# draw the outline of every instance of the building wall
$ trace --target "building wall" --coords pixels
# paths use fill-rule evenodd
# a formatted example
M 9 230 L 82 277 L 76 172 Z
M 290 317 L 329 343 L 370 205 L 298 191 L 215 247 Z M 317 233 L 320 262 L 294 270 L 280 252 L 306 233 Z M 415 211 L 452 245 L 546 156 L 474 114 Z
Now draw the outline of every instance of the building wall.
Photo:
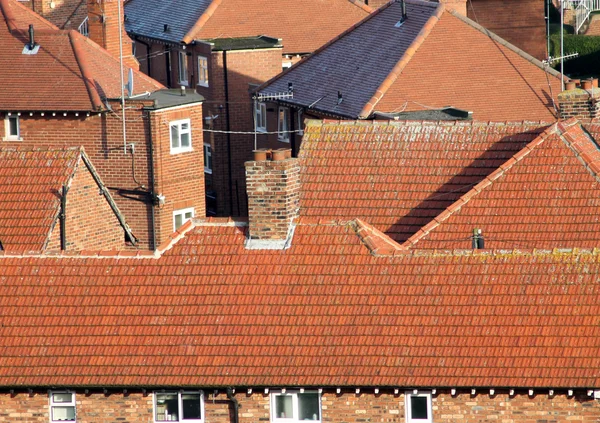
M 544 1 L 540 0 L 472 0 L 467 7 L 467 16 L 481 25 L 540 60 L 547 58 L 546 47 L 546 34 Z
M 125 246 L 124 232 L 117 217 L 99 188 L 95 180 L 83 161 L 80 161 L 79 166 L 73 178 L 67 194 L 66 217 L 66 250 L 70 251 L 93 250 L 123 250 Z M 46 251 L 57 251 L 61 250 L 60 233 L 60 221 L 58 221 L 53 229 Z
M 73 29 L 77 30 L 79 26 L 87 16 L 87 0 L 20 0 L 22 4 L 33 10 L 57 26 L 62 29 Z
M 468 393 L 462 393 L 453 398 L 448 391 L 441 393 L 432 399 L 433 421 L 437 423 L 480 423 L 492 421 L 518 423 L 569 422 L 596 423 L 600 417 L 599 401 L 588 398 L 583 392 L 570 399 L 562 393 L 549 398 L 547 392 L 530 397 L 524 392 L 510 398 L 506 392 L 499 393 L 492 397 L 487 394 L 472 396 Z M 375 395 L 371 389 L 366 393 L 356 394 L 347 390 L 340 395 L 332 391 L 325 391 L 321 398 L 322 422 L 364 423 L 369 422 L 405 423 L 404 394 L 395 395 L 388 391 Z M 153 423 L 153 392 L 145 394 L 137 390 L 124 394 L 120 391 L 113 391 L 106 394 L 92 390 L 87 394 L 81 390 L 76 392 L 77 422 L 82 423 L 100 423 L 122 421 L 130 423 Z M 0 394 L 0 422 L 49 422 L 49 400 L 47 391 L 35 391 L 31 394 L 20 392 L 13 394 L 6 392 Z M 238 392 L 234 394 L 241 407 L 239 411 L 239 423 L 270 422 L 270 396 L 259 391 L 250 395 Z M 223 391 L 216 394 L 210 389 L 205 391 L 205 423 L 231 423 L 233 407 Z

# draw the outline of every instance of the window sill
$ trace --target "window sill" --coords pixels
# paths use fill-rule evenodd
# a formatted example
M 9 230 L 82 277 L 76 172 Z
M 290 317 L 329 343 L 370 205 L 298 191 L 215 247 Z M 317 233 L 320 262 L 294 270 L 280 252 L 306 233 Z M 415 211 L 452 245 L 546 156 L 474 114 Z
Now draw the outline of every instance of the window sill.
M 177 83 L 181 86 L 189 87 L 189 85 L 188 81 L 180 81 Z
M 183 153 L 191 152 L 194 150 L 191 148 L 186 148 L 184 149 L 171 149 L 170 153 L 171 155 L 175 155 Z
M 266 133 L 267 131 L 267 129 L 266 128 L 258 127 L 256 128 L 256 132 Z
M 12 137 L 4 137 L 3 136 L 2 141 L 23 141 L 23 138 L 19 137 L 20 138 Z
M 209 87 L 209 83 L 208 82 L 204 83 L 199 82 L 198 81 L 197 86 L 204 87 Z
M 288 137 L 287 139 L 283 138 L 278 138 L 278 141 L 284 143 L 288 143 L 288 144 L 290 143 L 290 139 Z
M 204 172 L 204 173 L 208 174 L 212 174 L 214 172 L 210 169 L 206 169 L 205 167 Z

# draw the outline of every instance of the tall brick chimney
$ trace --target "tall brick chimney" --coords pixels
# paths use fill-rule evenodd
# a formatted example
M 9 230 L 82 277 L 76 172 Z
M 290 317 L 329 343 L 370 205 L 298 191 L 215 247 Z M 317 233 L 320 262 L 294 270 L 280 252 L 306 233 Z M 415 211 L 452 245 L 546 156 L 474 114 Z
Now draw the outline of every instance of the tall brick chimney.
M 281 249 L 289 247 L 293 231 L 293 222 L 298 217 L 299 211 L 300 179 L 300 167 L 298 158 L 291 158 L 291 150 L 277 150 L 272 152 L 270 159 L 264 151 L 255 152 L 254 161 L 245 162 L 249 217 L 249 237 L 245 247 L 257 249 Z
M 439 2 L 440 3 L 445 4 L 446 8 L 452 10 L 454 10 L 464 16 L 467 16 L 467 0 L 438 0 Z
M 574 81 L 566 83 L 566 89 L 558 95 L 558 100 L 561 119 L 575 118 L 582 119 L 592 119 L 600 117 L 600 92 L 597 79 L 581 81 L 581 85 Z
M 120 53 L 119 44 L 119 13 L 122 20 L 121 24 L 122 32 L 123 54 L 124 66 L 133 68 L 139 71 L 139 63 L 133 55 L 132 48 L 133 43 L 126 33 L 124 27 L 124 19 L 123 0 L 87 0 L 88 10 L 88 18 L 89 38 L 110 52 L 114 57 L 119 58 Z

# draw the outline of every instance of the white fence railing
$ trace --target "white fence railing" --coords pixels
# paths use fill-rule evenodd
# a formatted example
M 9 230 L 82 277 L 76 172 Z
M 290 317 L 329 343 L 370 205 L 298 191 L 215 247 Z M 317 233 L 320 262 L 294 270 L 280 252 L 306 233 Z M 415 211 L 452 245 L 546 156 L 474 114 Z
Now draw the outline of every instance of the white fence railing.
M 83 22 L 79 25 L 78 31 L 83 35 L 85 36 L 89 36 L 88 17 L 86 17 Z
M 581 28 L 584 24 L 589 18 L 592 12 L 600 10 L 600 0 L 562 0 L 563 9 L 571 9 L 575 11 L 575 32 L 578 33 Z

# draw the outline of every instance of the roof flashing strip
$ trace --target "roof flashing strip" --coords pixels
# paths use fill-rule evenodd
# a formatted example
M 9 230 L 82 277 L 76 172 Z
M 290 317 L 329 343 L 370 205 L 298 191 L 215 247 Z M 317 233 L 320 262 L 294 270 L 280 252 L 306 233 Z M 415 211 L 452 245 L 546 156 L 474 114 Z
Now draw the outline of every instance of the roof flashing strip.
M 296 225 L 291 223 L 286 239 L 279 240 L 267 239 L 258 239 L 246 238 L 244 245 L 245 249 L 252 250 L 285 250 L 290 248 L 292 243 Z

